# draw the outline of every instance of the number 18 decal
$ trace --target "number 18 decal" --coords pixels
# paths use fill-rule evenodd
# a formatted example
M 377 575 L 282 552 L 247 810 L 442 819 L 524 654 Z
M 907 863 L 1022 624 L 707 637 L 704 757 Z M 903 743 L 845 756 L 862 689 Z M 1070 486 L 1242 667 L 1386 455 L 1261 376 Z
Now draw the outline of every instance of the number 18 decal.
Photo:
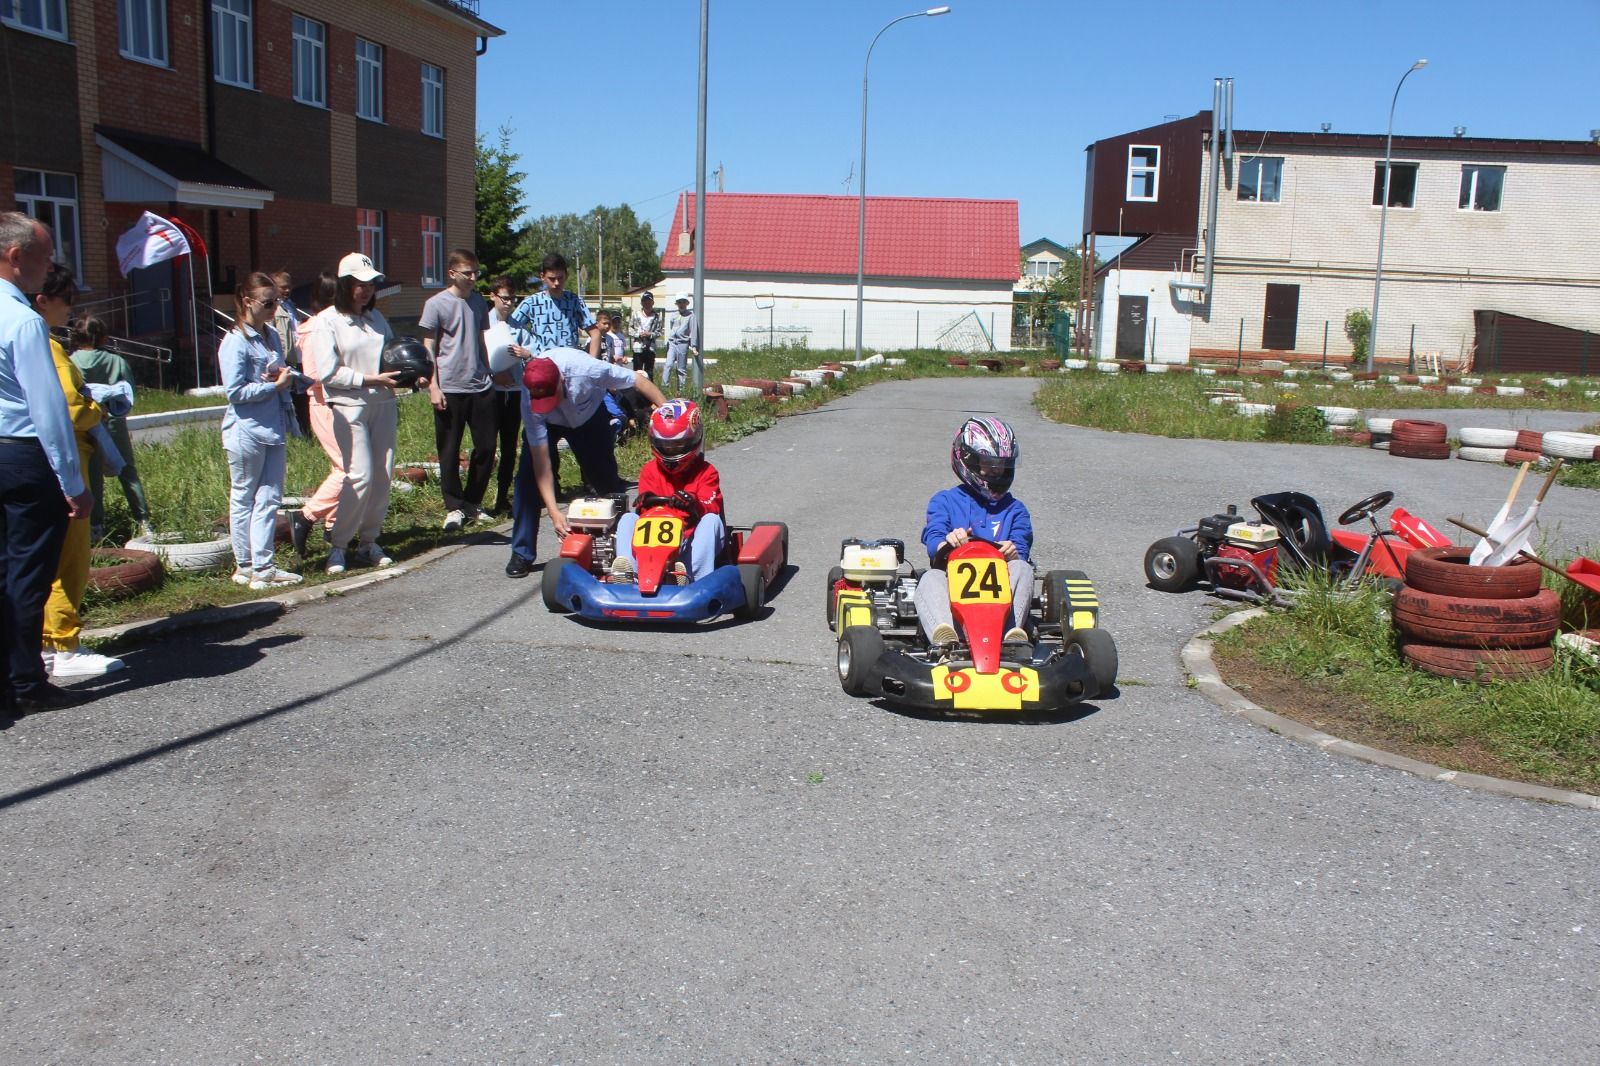
M 999 561 L 992 559 L 978 560 L 959 560 L 949 565 L 947 572 L 951 602 L 967 604 L 988 603 L 1003 603 L 1009 599 L 1009 577 L 1007 572 L 1003 572 Z
M 635 548 L 654 547 L 669 547 L 678 543 L 681 525 L 680 520 L 670 517 L 653 517 L 640 520 L 635 527 L 632 543 Z

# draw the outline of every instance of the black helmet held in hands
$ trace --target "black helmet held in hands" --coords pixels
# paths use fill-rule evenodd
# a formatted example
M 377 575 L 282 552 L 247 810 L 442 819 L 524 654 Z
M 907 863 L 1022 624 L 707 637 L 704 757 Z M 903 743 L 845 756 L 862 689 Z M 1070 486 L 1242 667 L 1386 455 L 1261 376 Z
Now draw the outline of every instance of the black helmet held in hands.
M 388 344 L 383 353 L 380 364 L 380 373 L 396 373 L 398 387 L 413 388 L 419 378 L 431 377 L 433 368 L 431 359 L 423 342 L 414 337 L 407 336 L 394 339 Z

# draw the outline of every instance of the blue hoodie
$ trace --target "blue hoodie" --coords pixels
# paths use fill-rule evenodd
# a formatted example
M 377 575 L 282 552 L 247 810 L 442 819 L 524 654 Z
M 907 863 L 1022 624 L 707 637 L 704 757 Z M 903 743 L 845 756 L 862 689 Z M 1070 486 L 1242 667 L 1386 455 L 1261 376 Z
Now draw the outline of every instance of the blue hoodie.
M 993 503 L 981 498 L 963 484 L 935 494 L 930 500 L 921 539 L 932 560 L 944 539 L 953 528 L 968 528 L 974 536 L 997 542 L 1009 540 L 1014 544 L 1021 559 L 1030 561 L 1033 531 L 1027 507 L 1008 493 Z

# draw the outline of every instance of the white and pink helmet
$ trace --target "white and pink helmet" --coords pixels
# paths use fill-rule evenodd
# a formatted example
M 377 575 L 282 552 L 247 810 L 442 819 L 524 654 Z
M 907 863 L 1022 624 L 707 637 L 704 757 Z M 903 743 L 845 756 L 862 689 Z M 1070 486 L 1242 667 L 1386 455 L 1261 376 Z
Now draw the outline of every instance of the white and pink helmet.
M 990 417 L 973 417 L 966 420 L 955 435 L 951 451 L 952 470 L 964 485 L 987 501 L 998 501 L 1007 494 L 1013 481 L 1020 449 L 1012 428 L 1002 420 Z

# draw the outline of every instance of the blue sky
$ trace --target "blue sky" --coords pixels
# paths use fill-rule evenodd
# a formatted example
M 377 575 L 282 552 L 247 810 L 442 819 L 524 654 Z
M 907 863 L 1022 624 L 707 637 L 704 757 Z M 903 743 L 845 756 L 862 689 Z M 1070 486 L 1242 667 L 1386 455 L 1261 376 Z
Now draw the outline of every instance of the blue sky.
M 1600 124 L 1600 0 L 1523 3 L 1458 2 L 1070 3 L 1065 0 L 955 0 L 948 16 L 907 20 L 884 34 L 871 58 L 868 194 L 1018 199 L 1023 241 L 1043 235 L 1071 245 L 1080 237 L 1085 146 L 1097 139 L 1206 109 L 1214 75 L 1234 76 L 1237 128 L 1383 132 L 1395 84 L 1415 58 L 1431 62 L 1407 81 L 1395 116 L 1396 133 L 1446 135 L 1461 124 L 1474 136 L 1583 139 Z M 665 237 L 677 189 L 694 184 L 699 0 L 558 5 L 530 0 L 481 0 L 482 17 L 508 31 L 479 59 L 478 126 L 484 132 L 508 124 L 528 175 L 527 203 L 535 216 L 628 202 Z M 862 61 L 874 34 L 891 19 L 922 8 L 900 0 L 711 0 L 707 168 L 725 165 L 727 191 L 843 194 L 859 153 Z

